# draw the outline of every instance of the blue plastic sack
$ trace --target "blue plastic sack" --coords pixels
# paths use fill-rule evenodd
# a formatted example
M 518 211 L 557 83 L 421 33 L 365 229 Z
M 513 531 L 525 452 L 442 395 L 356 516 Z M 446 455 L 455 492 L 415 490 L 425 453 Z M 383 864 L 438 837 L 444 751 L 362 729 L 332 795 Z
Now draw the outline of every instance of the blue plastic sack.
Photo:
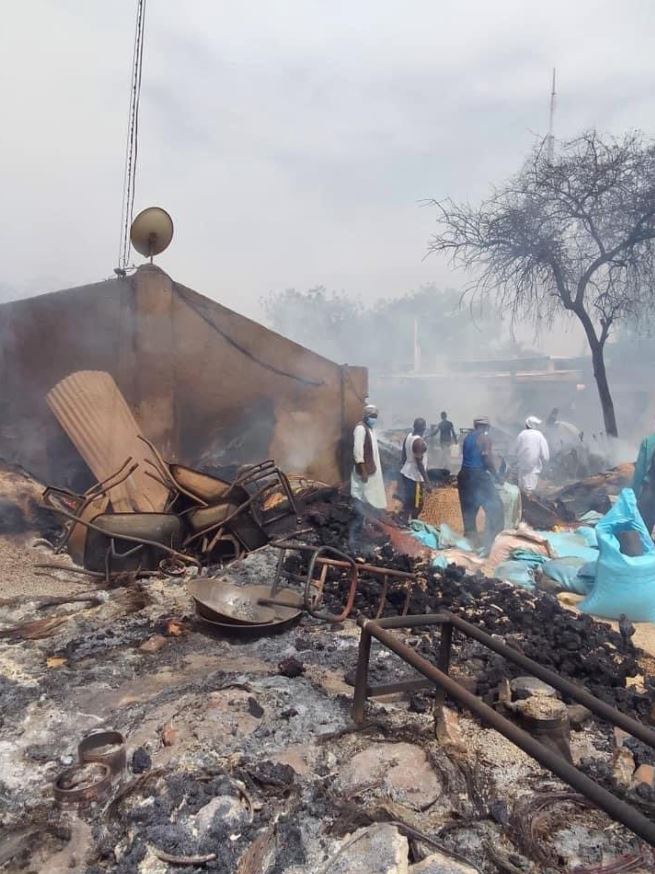
M 588 590 L 590 590 L 592 584 L 595 579 L 597 567 L 597 560 L 586 563 L 581 566 L 577 575 L 589 581 Z
M 587 576 L 582 576 L 580 572 L 585 568 L 589 567 L 591 563 L 586 563 L 583 558 L 573 557 L 558 558 L 547 561 L 542 565 L 543 574 L 557 584 L 562 590 L 584 595 L 588 594 L 593 584 L 593 574 L 591 579 Z
M 511 551 L 509 559 L 524 563 L 532 567 L 537 567 L 542 565 L 548 561 L 548 556 L 526 548 L 516 548 Z
M 499 564 L 496 568 L 494 574 L 496 578 L 530 590 L 535 588 L 534 568 L 522 561 L 512 560 L 507 560 Z
M 412 520 L 409 526 L 411 536 L 425 546 L 431 549 L 439 549 L 439 531 L 433 526 L 419 520 Z
M 412 520 L 409 524 L 409 532 L 413 538 L 419 541 L 422 545 L 435 550 L 455 547 L 467 551 L 473 551 L 473 548 L 468 540 L 464 537 L 457 534 L 445 523 L 441 524 L 438 528 L 420 520 Z
M 598 526 L 594 529 L 586 527 L 581 527 L 574 531 L 563 531 L 559 532 L 547 531 L 538 531 L 539 535 L 547 540 L 555 553 L 556 557 L 568 557 L 572 556 L 584 559 L 586 561 L 593 561 L 598 558 L 597 539 Z
M 590 594 L 578 605 L 585 612 L 614 620 L 624 613 L 631 621 L 655 622 L 655 546 L 637 508 L 635 495 L 633 489 L 624 489 L 611 509 L 596 526 L 599 548 L 599 553 L 594 584 Z M 616 534 L 624 531 L 633 531 L 638 533 L 644 554 L 636 557 L 622 554 Z
M 463 536 L 456 533 L 445 523 L 442 523 L 439 527 L 439 540 L 440 548 L 454 547 L 466 551 L 474 551 L 472 546 L 468 539 Z

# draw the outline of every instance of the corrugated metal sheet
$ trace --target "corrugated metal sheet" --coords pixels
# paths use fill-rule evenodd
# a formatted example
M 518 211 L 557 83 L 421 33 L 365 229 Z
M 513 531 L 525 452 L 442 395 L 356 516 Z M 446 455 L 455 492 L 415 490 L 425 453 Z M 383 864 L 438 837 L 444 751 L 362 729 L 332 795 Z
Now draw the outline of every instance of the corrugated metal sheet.
M 121 392 L 110 374 L 100 371 L 81 371 L 71 374 L 53 387 L 46 396 L 47 403 L 99 482 L 105 480 L 119 469 L 129 457 L 140 465 L 128 479 L 112 488 L 109 494 L 115 512 L 162 512 L 168 496 L 168 490 L 146 473 L 152 469 L 144 460 L 152 457 L 149 448 L 139 437 L 140 429 Z

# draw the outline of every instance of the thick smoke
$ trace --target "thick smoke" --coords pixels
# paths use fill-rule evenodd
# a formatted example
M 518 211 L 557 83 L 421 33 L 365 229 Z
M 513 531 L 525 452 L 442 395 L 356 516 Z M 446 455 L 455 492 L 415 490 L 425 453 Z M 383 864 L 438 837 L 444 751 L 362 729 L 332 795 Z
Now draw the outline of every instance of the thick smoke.
M 576 426 L 589 450 L 616 462 L 634 460 L 638 441 L 655 427 L 655 398 L 648 375 L 655 363 L 655 343 L 634 344 L 634 338 L 619 336 L 614 345 L 608 346 L 608 366 L 621 435 L 617 442 L 606 439 L 588 348 L 576 326 L 563 318 L 536 336 L 528 327 L 515 326 L 491 307 L 472 303 L 457 291 L 429 287 L 366 307 L 357 299 L 319 287 L 304 293 L 293 290 L 270 296 L 263 302 L 267 319 L 274 329 L 335 361 L 369 367 L 370 396 L 380 407 L 380 425 L 384 428 L 407 428 L 417 415 L 435 424 L 444 409 L 457 428 L 470 428 L 475 415 L 487 415 L 498 428 L 511 435 L 520 430 L 527 415 L 536 415 L 545 420 L 553 408 L 558 407 L 560 419 Z M 626 364 L 625 348 L 640 348 L 636 360 Z

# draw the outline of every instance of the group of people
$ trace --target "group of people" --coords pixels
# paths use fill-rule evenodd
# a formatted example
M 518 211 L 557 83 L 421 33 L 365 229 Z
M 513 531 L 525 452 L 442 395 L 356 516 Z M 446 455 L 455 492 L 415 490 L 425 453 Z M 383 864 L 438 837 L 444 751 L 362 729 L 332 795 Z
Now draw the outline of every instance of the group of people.
M 462 467 L 458 475 L 458 487 L 466 537 L 476 537 L 476 517 L 480 507 L 486 511 L 486 539 L 489 544 L 503 526 L 503 508 L 495 488 L 496 475 L 488 419 L 479 416 L 474 422 L 474 430 L 466 436 L 463 442 L 463 456 Z M 351 477 L 351 494 L 356 500 L 356 515 L 351 526 L 350 538 L 353 546 L 363 526 L 366 505 L 379 509 L 386 509 L 387 501 L 381 467 L 378 443 L 374 428 L 378 418 L 378 408 L 369 403 L 364 409 L 362 420 L 355 426 L 353 444 L 353 467 Z M 418 517 L 423 507 L 425 492 L 431 488 L 426 465 L 428 446 L 426 436 L 427 424 L 424 418 L 417 418 L 403 442 L 401 453 L 400 486 L 403 509 L 408 521 Z M 440 448 L 446 449 L 458 441 L 455 429 L 446 412 L 442 412 L 439 424 L 433 430 L 433 435 L 438 437 Z
M 462 443 L 462 463 L 457 482 L 465 536 L 476 543 L 478 536 L 476 521 L 480 508 L 485 512 L 484 546 L 489 547 L 503 527 L 504 509 L 498 490 L 505 478 L 496 468 L 488 418 L 477 417 Z M 359 509 L 351 528 L 351 541 L 354 545 L 363 525 L 365 506 L 385 510 L 387 501 L 375 428 L 379 414 L 376 405 L 366 404 L 362 418 L 354 430 L 351 492 Z M 417 518 L 422 511 L 426 490 L 431 489 L 427 466 L 428 439 L 437 436 L 441 450 L 448 449 L 457 442 L 457 434 L 446 412 L 442 412 L 439 424 L 434 426 L 429 436 L 425 418 L 417 418 L 403 442 L 401 452 L 400 487 L 403 510 L 407 521 Z M 516 438 L 513 452 L 519 487 L 524 494 L 531 494 L 537 487 L 539 478 L 550 457 L 549 444 L 540 427 L 543 423 L 535 416 L 527 416 L 524 427 Z M 639 509 L 650 532 L 655 525 L 655 433 L 642 441 L 635 469 L 633 487 L 637 495 Z
M 503 506 L 497 490 L 500 480 L 495 464 L 491 439 L 489 435 L 490 423 L 487 417 L 476 417 L 472 431 L 465 436 L 462 445 L 462 464 L 457 479 L 465 536 L 475 541 L 477 537 L 476 518 L 481 507 L 485 512 L 485 544 L 489 545 L 503 527 L 504 515 Z M 442 454 L 458 442 L 457 433 L 446 411 L 442 411 L 439 423 L 429 432 L 425 418 L 417 418 L 401 445 L 400 496 L 406 521 L 417 518 L 422 511 L 426 492 L 431 488 L 427 468 L 428 442 L 435 439 Z M 351 493 L 359 510 L 351 529 L 351 539 L 355 540 L 361 530 L 365 506 L 386 509 L 387 501 L 375 428 L 378 417 L 378 408 L 369 403 L 364 409 L 362 419 L 354 429 Z M 519 483 L 522 490 L 530 492 L 536 488 L 540 473 L 549 459 L 548 443 L 539 428 L 541 421 L 530 415 L 516 441 L 515 451 Z

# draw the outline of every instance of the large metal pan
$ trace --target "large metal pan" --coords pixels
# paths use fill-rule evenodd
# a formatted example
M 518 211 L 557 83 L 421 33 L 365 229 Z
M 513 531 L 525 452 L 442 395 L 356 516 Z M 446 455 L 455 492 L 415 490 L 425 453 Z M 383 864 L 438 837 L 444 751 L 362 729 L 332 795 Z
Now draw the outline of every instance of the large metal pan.
M 297 623 L 301 615 L 301 611 L 296 611 L 290 618 L 270 623 L 254 624 L 249 624 L 226 622 L 217 622 L 200 615 L 198 617 L 203 626 L 210 634 L 222 637 L 237 637 L 248 639 L 266 635 L 278 634 L 287 630 Z
M 288 589 L 280 589 L 275 596 L 275 600 L 286 604 L 264 605 L 258 603 L 260 598 L 270 598 L 271 589 L 270 585 L 237 587 L 224 580 L 216 579 L 195 579 L 188 584 L 189 591 L 196 603 L 197 612 L 204 618 L 212 622 L 251 625 L 272 624 L 294 618 L 301 612 L 298 594 Z

